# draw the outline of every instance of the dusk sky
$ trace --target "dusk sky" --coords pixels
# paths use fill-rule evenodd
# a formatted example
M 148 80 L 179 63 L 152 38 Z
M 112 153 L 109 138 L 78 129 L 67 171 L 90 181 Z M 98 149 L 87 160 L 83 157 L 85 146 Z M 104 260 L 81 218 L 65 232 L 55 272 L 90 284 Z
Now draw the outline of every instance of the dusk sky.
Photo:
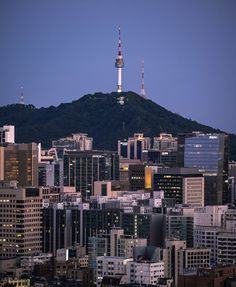
M 56 106 L 61 103 L 70 102 L 90 93 L 115 91 L 117 83 L 117 70 L 114 66 L 117 53 L 118 29 L 120 24 L 122 36 L 122 49 L 125 66 L 123 70 L 123 90 L 140 93 L 141 60 L 145 61 L 145 86 L 147 97 L 171 111 L 204 124 L 230 132 L 236 133 L 236 0 L 228 0 L 121 0 L 0 0 L 0 105 L 18 103 L 20 98 L 20 86 L 24 87 L 25 104 L 32 104 L 38 107 Z

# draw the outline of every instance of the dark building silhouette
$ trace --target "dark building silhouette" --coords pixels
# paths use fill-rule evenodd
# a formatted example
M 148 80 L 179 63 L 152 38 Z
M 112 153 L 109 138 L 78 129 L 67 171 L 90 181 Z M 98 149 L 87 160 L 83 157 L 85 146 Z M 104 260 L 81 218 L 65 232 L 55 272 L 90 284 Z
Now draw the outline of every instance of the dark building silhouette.
M 130 189 L 131 191 L 142 190 L 145 188 L 145 165 L 143 164 L 131 164 L 133 165 L 129 165 L 129 179 Z
M 93 195 L 94 181 L 109 180 L 119 180 L 119 158 L 117 153 L 109 151 L 66 151 L 64 157 L 64 186 L 75 186 L 77 191 L 82 193 L 83 199 L 87 199 L 91 195 Z

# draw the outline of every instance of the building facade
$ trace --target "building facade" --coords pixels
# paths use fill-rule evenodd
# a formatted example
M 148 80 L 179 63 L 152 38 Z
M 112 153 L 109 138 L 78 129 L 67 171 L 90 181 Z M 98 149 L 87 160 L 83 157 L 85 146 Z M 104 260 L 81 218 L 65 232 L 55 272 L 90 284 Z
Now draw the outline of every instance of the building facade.
M 119 180 L 119 158 L 117 153 L 108 151 L 66 151 L 64 157 L 64 186 L 75 186 L 77 191 L 81 192 L 83 200 L 87 200 L 90 196 L 94 195 L 94 181 L 111 180 Z
M 208 205 L 217 205 L 224 204 L 230 202 L 228 191 L 228 136 L 224 134 L 211 134 L 195 133 L 193 136 L 185 138 L 184 153 L 184 167 L 196 167 L 200 169 L 206 176 L 206 183 L 208 181 L 208 185 L 206 184 L 205 195 L 205 203 Z
M 17 185 L 5 182 L 6 183 L 1 183 L 0 192 L 0 220 L 1 224 L 0 231 L 0 258 L 9 258 L 21 256 L 31 255 L 38 252 L 41 252 L 42 248 L 42 191 L 38 188 L 18 188 Z
M 15 143 L 15 127 L 12 125 L 5 125 L 2 127 L 0 127 L 0 143 Z
M 0 147 L 1 151 L 0 152 L 0 171 L 1 169 L 0 176 L 2 173 L 3 177 L 2 180 L 10 181 L 11 180 L 17 180 L 20 187 L 31 186 L 38 186 L 38 145 L 35 143 L 28 144 L 8 144 L 4 147 Z

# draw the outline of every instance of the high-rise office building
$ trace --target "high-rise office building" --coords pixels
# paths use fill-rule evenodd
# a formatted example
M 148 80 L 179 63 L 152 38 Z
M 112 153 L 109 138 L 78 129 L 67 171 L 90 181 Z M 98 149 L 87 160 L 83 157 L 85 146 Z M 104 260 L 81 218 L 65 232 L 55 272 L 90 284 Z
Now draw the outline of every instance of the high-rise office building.
M 153 186 L 154 191 L 164 191 L 164 197 L 167 204 L 173 205 L 174 203 L 181 204 L 188 204 L 192 206 L 199 207 L 204 206 L 204 182 L 203 175 L 195 168 L 164 168 L 159 170 L 153 176 L 154 188 Z
M 38 188 L 18 188 L 16 182 L 0 182 L 0 220 L 1 224 L 0 233 L 0 258 L 9 258 L 26 255 L 31 255 L 42 251 L 42 191 Z
M 111 209 L 96 209 L 84 210 L 83 215 L 83 244 L 88 244 L 88 238 L 90 237 L 97 236 L 101 234 L 109 234 L 111 229 L 113 228 L 120 227 L 122 226 L 123 210 L 117 208 L 113 208 Z
M 61 160 L 60 161 L 54 162 L 42 162 L 38 163 L 38 182 L 39 186 L 62 186 L 63 184 L 63 180 L 61 174 L 63 166 Z
M 78 244 L 83 245 L 82 241 L 83 239 L 83 209 L 88 208 L 88 203 L 85 203 L 74 206 L 66 206 L 62 203 L 56 203 L 49 206 L 43 209 L 43 230 L 42 234 L 43 240 L 43 252 L 49 252 L 55 255 L 57 249 L 64 248 L 68 248 L 74 244 Z
M 9 181 L 10 180 L 17 180 L 19 186 L 23 187 L 28 186 L 38 186 L 38 145 L 35 143 L 31 143 L 27 144 L 8 144 L 4 147 L 0 147 L 0 176 L 4 176 L 0 179 Z
M 56 250 L 61 248 L 65 248 L 72 245 L 70 238 L 70 230 L 72 226 L 71 221 L 71 210 L 64 208 L 63 203 L 58 203 L 43 209 L 43 252 L 48 252 L 56 254 Z
M 83 199 L 87 199 L 94 194 L 94 182 L 104 180 L 119 180 L 119 158 L 117 153 L 109 151 L 96 151 L 66 151 L 64 158 L 64 186 L 75 186 L 77 191 L 82 193 Z
M 173 240 L 182 240 L 186 241 L 186 246 L 189 248 L 193 247 L 193 214 L 186 213 L 180 210 L 179 211 L 175 210 L 171 210 L 171 211 L 164 215 L 164 239 Z
M 205 177 L 205 205 L 217 205 L 224 204 L 230 202 L 228 190 L 228 136 L 224 134 L 211 134 L 195 133 L 185 137 L 184 144 L 184 167 L 195 167 L 200 169 L 200 171 L 204 173 Z

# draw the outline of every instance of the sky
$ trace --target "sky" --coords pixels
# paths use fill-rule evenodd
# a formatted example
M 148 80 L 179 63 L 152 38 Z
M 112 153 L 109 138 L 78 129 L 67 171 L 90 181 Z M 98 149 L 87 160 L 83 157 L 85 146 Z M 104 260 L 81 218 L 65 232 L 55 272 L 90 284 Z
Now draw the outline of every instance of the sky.
M 141 61 L 145 61 L 145 89 L 148 98 L 169 110 L 185 117 L 227 132 L 236 133 L 236 0 L 230 0 L 76 0 L 0 0 L 0 105 L 19 103 L 21 89 L 23 85 L 25 103 L 41 107 L 55 106 L 76 100 L 84 95 L 99 92 L 109 93 L 116 90 L 117 82 L 117 70 L 114 65 L 118 47 L 118 27 L 121 26 L 122 40 L 122 50 L 125 66 L 123 70 L 123 90 L 140 93 L 141 79 Z

